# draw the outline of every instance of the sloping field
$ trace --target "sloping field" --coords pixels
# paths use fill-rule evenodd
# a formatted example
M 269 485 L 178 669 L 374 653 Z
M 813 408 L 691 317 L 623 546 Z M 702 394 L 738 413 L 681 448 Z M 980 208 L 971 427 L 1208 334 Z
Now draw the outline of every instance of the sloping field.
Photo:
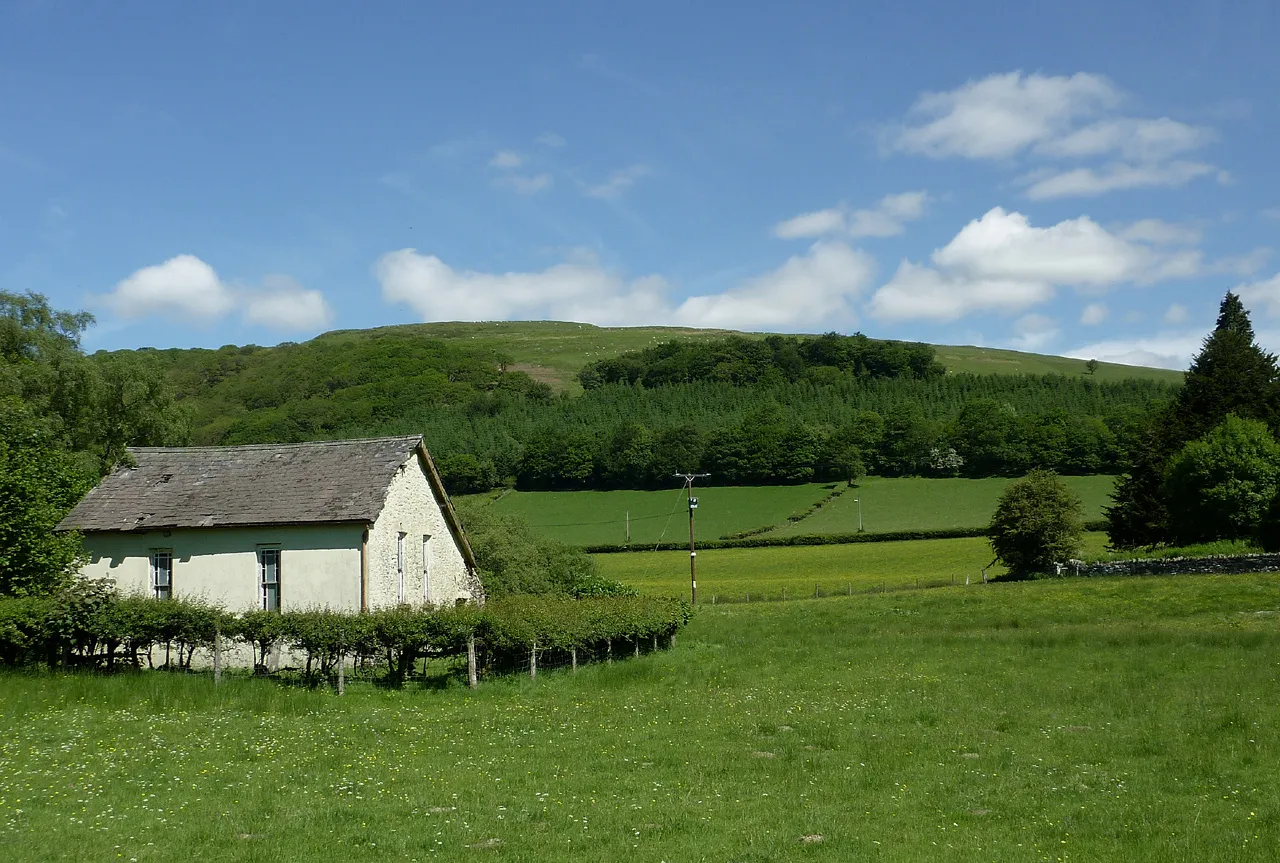
M 490 505 L 499 511 L 524 516 L 538 532 L 567 543 L 582 545 L 625 544 L 627 516 L 630 512 L 631 544 L 641 546 L 658 542 L 688 540 L 688 510 L 682 488 L 659 491 L 510 492 Z M 696 515 L 697 534 L 704 538 L 715 538 L 725 534 L 783 523 L 791 514 L 799 514 L 827 495 L 833 485 L 812 483 L 792 486 L 741 487 L 694 487 L 699 506 Z
M 352 683 L 345 697 L 236 676 L 214 689 L 208 676 L 156 672 L 112 677 L 0 673 L 0 861 L 282 861 L 479 860 L 557 863 L 564 861 L 1044 861 L 1272 861 L 1280 844 L 1279 575 L 1253 576 L 1064 580 L 702 609 L 671 651 L 527 679 L 485 681 L 476 693 L 453 683 L 388 691 Z
M 867 477 L 816 512 L 801 521 L 780 526 L 765 536 L 787 536 L 801 534 L 852 533 L 859 529 L 859 500 L 861 508 L 863 529 L 870 533 L 915 530 L 982 527 L 989 522 L 1000 495 L 1012 480 L 1007 478 L 961 479 L 889 478 Z M 1087 522 L 1103 519 L 1103 507 L 1109 505 L 1115 481 L 1113 476 L 1087 476 L 1083 477 L 1064 477 L 1064 481 L 1081 497 Z

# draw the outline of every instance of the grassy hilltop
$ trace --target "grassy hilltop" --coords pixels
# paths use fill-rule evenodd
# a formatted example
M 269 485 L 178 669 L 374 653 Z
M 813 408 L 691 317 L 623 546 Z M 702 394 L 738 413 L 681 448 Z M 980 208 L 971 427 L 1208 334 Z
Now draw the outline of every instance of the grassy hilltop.
M 387 335 L 420 336 L 502 351 L 513 357 L 515 368 L 562 389 L 577 390 L 576 373 L 589 362 L 673 340 L 712 340 L 735 334 L 764 337 L 765 333 L 737 333 L 727 330 L 668 327 L 601 327 L 580 323 L 545 321 L 521 321 L 513 322 L 457 322 L 402 325 L 364 330 L 343 330 L 324 334 L 316 340 L 358 339 Z M 938 358 L 950 372 L 982 374 L 1049 374 L 1082 375 L 1086 373 L 1084 360 L 992 348 L 936 345 Z M 1095 377 L 1099 380 L 1121 380 L 1135 377 L 1179 383 L 1183 372 L 1099 362 Z

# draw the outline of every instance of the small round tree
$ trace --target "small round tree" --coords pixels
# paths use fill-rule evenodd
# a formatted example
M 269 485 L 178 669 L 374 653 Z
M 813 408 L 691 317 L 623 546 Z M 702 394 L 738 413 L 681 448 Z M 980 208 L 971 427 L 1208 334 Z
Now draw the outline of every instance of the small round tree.
M 1015 575 L 1021 576 L 1050 570 L 1055 562 L 1067 560 L 1078 552 L 1083 529 L 1081 500 L 1056 473 L 1046 470 L 1033 470 L 1024 478 L 1009 485 L 1000 497 L 989 527 L 990 542 L 997 558 Z
M 1202 437 L 1187 444 L 1170 464 L 1164 481 L 1172 532 L 1175 541 L 1183 544 L 1224 539 L 1241 539 L 1254 536 L 1280 485 L 1280 447 L 1264 422 L 1229 415 L 1225 420 Z

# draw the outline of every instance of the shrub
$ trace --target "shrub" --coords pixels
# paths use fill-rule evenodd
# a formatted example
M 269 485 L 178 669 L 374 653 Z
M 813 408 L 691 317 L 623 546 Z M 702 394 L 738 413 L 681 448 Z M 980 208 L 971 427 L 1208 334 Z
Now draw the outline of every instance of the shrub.
M 1187 444 L 1172 461 L 1165 478 L 1165 489 L 1173 538 L 1179 544 L 1252 537 L 1277 491 L 1280 478 L 1280 447 L 1264 422 L 1230 416 L 1204 436 Z
M 1015 576 L 1048 571 L 1054 563 L 1074 556 L 1079 550 L 1082 531 L 1082 504 L 1079 498 L 1053 471 L 1033 470 L 1023 479 L 1010 484 L 1001 495 L 989 527 L 990 542 L 997 557 Z

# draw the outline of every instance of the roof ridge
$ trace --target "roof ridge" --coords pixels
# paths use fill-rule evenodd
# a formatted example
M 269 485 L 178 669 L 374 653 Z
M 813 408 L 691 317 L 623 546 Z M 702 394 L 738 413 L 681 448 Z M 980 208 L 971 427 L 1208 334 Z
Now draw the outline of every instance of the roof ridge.
M 373 438 L 363 438 L 296 442 L 286 443 L 226 445 L 196 446 L 168 446 L 154 447 L 134 446 L 128 447 L 129 451 L 146 453 L 233 450 L 250 450 L 277 449 L 295 447 L 318 447 L 360 444 L 370 444 L 395 441 L 408 442 L 422 441 L 423 435 L 389 436 Z

